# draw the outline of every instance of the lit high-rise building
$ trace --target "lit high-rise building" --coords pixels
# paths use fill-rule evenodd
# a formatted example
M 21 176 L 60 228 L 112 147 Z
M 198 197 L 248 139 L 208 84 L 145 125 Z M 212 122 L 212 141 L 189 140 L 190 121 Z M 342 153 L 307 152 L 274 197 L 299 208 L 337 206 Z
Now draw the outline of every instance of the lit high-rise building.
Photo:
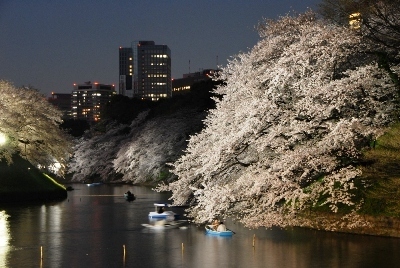
M 133 75 L 133 52 L 132 48 L 124 48 L 120 47 L 119 50 L 119 91 L 118 93 L 125 96 L 132 97 L 133 95 L 132 79 Z
M 149 99 L 155 101 L 161 98 L 168 98 L 172 96 L 171 69 L 171 52 L 167 45 L 157 45 L 152 41 L 134 41 L 131 48 L 120 48 L 120 89 L 120 93 L 129 97 L 137 97 L 145 99 Z M 133 61 L 132 86 L 133 92 L 132 96 L 130 94 L 131 92 L 128 86 L 129 80 L 130 78 L 125 74 L 129 73 L 129 58 L 130 52 L 133 56 Z
M 97 83 L 91 83 L 90 81 L 83 84 L 74 84 L 74 88 L 72 94 L 72 115 L 74 119 L 83 119 L 89 122 L 98 122 L 101 118 L 101 108 L 105 105 L 110 101 L 112 96 L 116 94 L 114 85 L 101 84 Z

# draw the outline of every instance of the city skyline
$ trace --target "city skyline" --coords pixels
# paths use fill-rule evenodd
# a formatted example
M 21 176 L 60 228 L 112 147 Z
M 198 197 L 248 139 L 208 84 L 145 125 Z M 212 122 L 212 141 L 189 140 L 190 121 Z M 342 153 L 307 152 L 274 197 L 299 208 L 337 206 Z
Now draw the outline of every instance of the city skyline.
M 171 49 L 172 69 L 172 78 L 182 78 L 183 74 L 210 68 L 223 67 L 229 58 L 241 52 L 246 52 L 258 42 L 259 37 L 255 27 L 264 18 L 275 18 L 294 11 L 300 13 L 310 8 L 315 10 L 319 0 L 298 1 L 294 0 L 272 1 L 218 1 L 187 2 L 181 1 L 151 1 L 120 2 L 98 1 L 94 5 L 92 1 L 50 1 L 40 0 L 32 2 L 24 1 L 1 1 L 0 6 L 0 66 L 0 78 L 12 82 L 16 86 L 31 85 L 47 96 L 52 92 L 71 93 L 74 83 L 82 83 L 88 81 L 118 85 L 118 47 L 126 47 L 136 40 L 152 40 L 159 44 L 167 45 Z

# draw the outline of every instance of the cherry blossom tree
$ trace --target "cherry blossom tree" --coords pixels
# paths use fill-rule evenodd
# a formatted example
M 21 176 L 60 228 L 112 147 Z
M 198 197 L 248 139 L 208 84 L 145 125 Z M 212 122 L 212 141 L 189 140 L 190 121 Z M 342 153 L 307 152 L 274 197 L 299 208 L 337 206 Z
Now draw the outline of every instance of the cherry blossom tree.
M 177 160 L 182 154 L 187 144 L 188 135 L 200 130 L 202 126 L 202 121 L 205 117 L 205 112 L 199 112 L 194 109 L 181 109 L 169 115 L 152 117 L 148 116 L 150 111 L 142 112 L 130 125 L 120 124 L 109 124 L 106 132 L 98 135 L 93 135 L 89 138 L 81 138 L 75 147 L 75 151 L 69 167 L 69 172 L 73 174 L 72 181 L 80 181 L 93 179 L 104 181 L 124 181 L 134 183 L 142 183 L 144 182 L 157 183 L 161 180 L 171 180 L 174 175 L 169 172 L 170 167 L 168 164 Z
M 73 180 L 78 181 L 94 179 L 104 181 L 124 181 L 134 183 L 147 183 L 154 184 L 163 181 L 171 181 L 176 176 L 169 172 L 170 167 L 169 163 L 176 161 L 182 154 L 186 147 L 189 136 L 200 131 L 203 126 L 203 121 L 206 116 L 208 109 L 215 107 L 215 103 L 210 99 L 212 89 L 221 82 L 209 80 L 194 84 L 189 93 L 155 103 L 137 103 L 139 108 L 134 109 L 128 105 L 122 111 L 137 114 L 136 118 L 128 124 L 114 118 L 110 118 L 102 123 L 102 131 L 91 131 L 85 134 L 85 138 L 81 139 L 75 147 L 74 156 L 70 163 L 69 173 L 73 173 Z M 111 115 L 122 112 L 118 107 L 118 112 L 110 111 Z
M 115 172 L 113 165 L 113 161 L 118 151 L 119 151 L 121 142 L 127 138 L 129 132 L 127 125 L 117 124 L 110 124 L 105 133 L 94 133 L 89 138 L 85 137 L 79 139 L 74 147 L 74 153 L 69 164 L 68 172 L 72 174 L 72 181 L 78 181 L 93 180 L 108 181 L 112 178 L 115 179 L 121 176 Z
M 142 124 L 131 124 L 132 129 L 130 137 L 125 143 L 121 145 L 116 158 L 114 161 L 114 166 L 117 172 L 122 173 L 124 181 L 130 181 L 134 183 L 167 181 L 172 179 L 169 164 L 177 160 L 182 154 L 187 145 L 188 135 L 201 129 L 205 113 L 190 109 L 183 109 L 167 116 L 159 116 L 151 119 Z
M 72 145 L 70 138 L 58 127 L 62 120 L 60 111 L 47 102 L 44 96 L 34 89 L 27 87 L 16 88 L 11 82 L 0 81 L 0 133 L 4 137 L 4 141 L 0 148 L 0 160 L 4 160 L 11 163 L 13 154 L 18 154 L 26 159 L 34 165 L 48 170 L 58 175 L 63 175 L 65 171 Z
M 362 224 L 354 214 L 361 202 L 354 199 L 354 192 L 361 170 L 356 166 L 362 150 L 368 147 L 370 141 L 382 134 L 385 127 L 395 120 L 394 113 L 397 108 L 397 89 L 387 73 L 379 67 L 373 55 L 365 53 L 369 48 L 362 38 L 346 27 L 338 27 L 316 19 L 312 11 L 294 17 L 286 16 L 276 20 L 267 20 L 259 25 L 261 40 L 247 53 L 242 53 L 233 58 L 220 74 L 225 83 L 217 88 L 216 93 L 224 96 L 222 100 L 215 99 L 218 107 L 210 112 L 205 121 L 205 127 L 199 134 L 191 136 L 186 153 L 174 163 L 172 172 L 178 176 L 178 180 L 169 184 L 160 184 L 158 191 L 172 191 L 172 199 L 175 204 L 193 203 L 187 214 L 198 223 L 203 223 L 215 217 L 231 217 L 249 227 L 298 225 L 309 226 L 314 224 L 306 214 L 310 209 L 323 206 L 335 213 L 345 213 L 344 207 L 351 208 L 353 212 L 346 219 L 347 225 L 352 227 Z M 399 72 L 398 66 L 392 66 L 392 70 Z

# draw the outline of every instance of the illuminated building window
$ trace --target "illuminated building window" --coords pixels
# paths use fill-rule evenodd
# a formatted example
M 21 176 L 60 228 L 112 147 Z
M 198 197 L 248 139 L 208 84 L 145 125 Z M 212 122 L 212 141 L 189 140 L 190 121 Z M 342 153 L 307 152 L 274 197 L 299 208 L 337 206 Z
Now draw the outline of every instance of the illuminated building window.
M 351 29 L 359 29 L 361 26 L 362 21 L 361 17 L 361 13 L 357 12 L 358 13 L 354 13 L 350 15 L 349 16 L 349 24 Z

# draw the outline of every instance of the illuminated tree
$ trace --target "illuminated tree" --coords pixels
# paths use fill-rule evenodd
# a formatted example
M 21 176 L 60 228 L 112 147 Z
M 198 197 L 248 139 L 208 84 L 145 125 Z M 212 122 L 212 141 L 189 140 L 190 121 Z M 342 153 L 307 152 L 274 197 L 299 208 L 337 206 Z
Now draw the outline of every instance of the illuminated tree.
M 393 113 L 396 109 L 397 90 L 390 77 L 380 69 L 373 55 L 365 53 L 369 48 L 358 35 L 346 27 L 338 27 L 316 19 L 313 13 L 309 12 L 295 17 L 285 16 L 276 21 L 267 20 L 259 26 L 261 40 L 250 52 L 239 54 L 221 71 L 221 78 L 227 83 L 219 87 L 215 92 L 224 96 L 221 101 L 217 100 L 217 109 L 211 110 L 205 122 L 206 126 L 201 133 L 191 137 L 185 155 L 175 162 L 173 172 L 178 176 L 178 180 L 167 185 L 160 185 L 158 190 L 170 190 L 175 204 L 193 203 L 188 212 L 195 222 L 202 223 L 217 217 L 229 216 L 250 227 L 299 225 L 310 226 L 314 224 L 306 215 L 310 208 L 325 207 L 332 212 L 348 213 L 343 208 L 350 208 L 354 214 L 360 203 L 353 196 L 357 179 L 361 173 L 357 166 L 362 149 L 369 146 L 370 141 L 382 133 L 382 129 L 394 120 Z M 347 226 L 362 224 L 352 213 Z M 399 67 L 392 67 L 398 73 Z M 332 224 L 325 228 L 335 228 Z
M 87 132 L 84 138 L 79 141 L 75 148 L 69 171 L 73 174 L 73 180 L 78 181 L 94 179 L 104 181 L 125 181 L 135 183 L 155 183 L 172 180 L 175 176 L 169 172 L 169 164 L 175 161 L 183 154 L 189 135 L 199 132 L 203 126 L 202 120 L 206 117 L 206 110 L 213 108 L 215 103 L 210 99 L 212 89 L 222 82 L 209 80 L 194 84 L 188 94 L 180 95 L 173 98 L 151 103 L 132 100 L 135 107 L 134 110 L 126 99 L 117 98 L 115 103 L 110 103 L 108 114 L 108 120 L 103 124 L 102 133 L 91 130 L 89 136 Z M 136 118 L 129 124 L 124 124 L 129 118 L 118 118 L 118 113 L 133 113 Z
M 115 170 L 123 174 L 123 180 L 135 183 L 148 182 L 158 182 L 162 180 L 171 180 L 171 175 L 169 172 L 170 167 L 168 164 L 177 160 L 181 155 L 187 144 L 188 133 L 192 133 L 196 130 L 201 128 L 202 123 L 201 121 L 204 117 L 204 113 L 188 109 L 184 109 L 167 116 L 161 116 L 148 120 L 143 124 L 134 124 L 129 138 L 125 143 L 120 146 L 120 149 L 114 162 Z
M 0 81 L 0 132 L 4 136 L 3 145 L 0 145 L 0 160 L 5 160 L 11 163 L 13 154 L 18 154 L 36 166 L 47 169 L 52 172 L 58 175 L 63 175 L 72 145 L 69 138 L 59 127 L 61 120 L 61 114 L 58 110 L 48 103 L 44 96 L 34 89 L 25 87 L 19 88 L 14 87 L 11 83 L 4 81 Z
M 70 164 L 69 172 L 73 173 L 73 180 L 78 181 L 94 179 L 104 181 L 126 181 L 134 183 L 153 182 L 158 182 L 161 180 L 170 180 L 173 174 L 169 173 L 169 168 L 168 164 L 175 161 L 181 155 L 187 144 L 188 133 L 192 133 L 196 130 L 200 129 L 202 124 L 201 119 L 204 119 L 204 112 L 200 112 L 193 110 L 184 109 L 169 115 L 149 118 L 149 111 L 143 112 L 134 120 L 128 125 L 114 123 L 109 125 L 105 133 L 93 135 L 89 138 L 82 138 L 75 147 L 74 155 Z
M 105 133 L 100 134 L 96 133 L 92 134 L 89 138 L 83 137 L 77 143 L 74 148 L 74 153 L 69 164 L 68 172 L 73 174 L 72 181 L 79 181 L 91 180 L 108 181 L 120 177 L 114 169 L 113 162 L 121 145 L 127 137 L 127 130 L 128 126 L 126 125 L 110 124 Z

